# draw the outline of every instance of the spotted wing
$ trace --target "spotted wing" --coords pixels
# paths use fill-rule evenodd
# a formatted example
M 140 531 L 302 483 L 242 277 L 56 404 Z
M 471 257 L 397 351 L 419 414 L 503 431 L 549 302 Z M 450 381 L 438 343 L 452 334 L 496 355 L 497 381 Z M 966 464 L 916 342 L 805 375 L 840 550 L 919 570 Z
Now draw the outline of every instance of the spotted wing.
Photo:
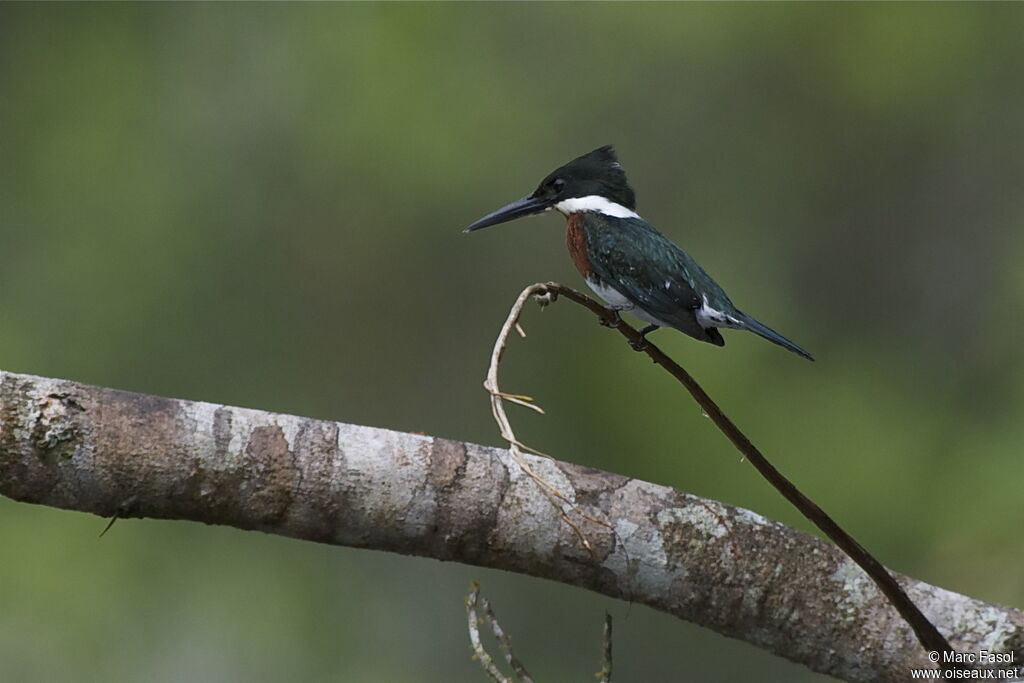
M 715 330 L 711 335 L 698 324 L 695 313 L 702 303 L 694 270 L 699 268 L 688 255 L 644 221 L 639 219 L 606 217 L 599 214 L 588 214 L 584 222 L 586 233 L 588 256 L 595 273 L 605 285 L 611 287 L 627 298 L 651 317 L 700 340 L 718 343 L 722 340 Z

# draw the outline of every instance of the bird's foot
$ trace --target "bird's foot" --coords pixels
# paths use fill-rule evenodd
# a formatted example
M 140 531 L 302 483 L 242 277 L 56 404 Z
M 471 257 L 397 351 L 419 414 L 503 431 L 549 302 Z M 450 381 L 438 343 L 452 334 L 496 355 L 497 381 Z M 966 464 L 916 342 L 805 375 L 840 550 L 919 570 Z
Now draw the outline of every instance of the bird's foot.
M 638 340 L 629 340 L 628 343 L 632 349 L 639 352 L 647 350 L 648 344 L 646 337 L 647 334 L 659 328 L 659 325 L 650 324 L 640 331 Z
M 621 318 L 618 309 L 612 308 L 607 308 L 605 314 L 599 317 L 599 324 L 606 327 L 613 328 L 617 328 L 621 322 Z

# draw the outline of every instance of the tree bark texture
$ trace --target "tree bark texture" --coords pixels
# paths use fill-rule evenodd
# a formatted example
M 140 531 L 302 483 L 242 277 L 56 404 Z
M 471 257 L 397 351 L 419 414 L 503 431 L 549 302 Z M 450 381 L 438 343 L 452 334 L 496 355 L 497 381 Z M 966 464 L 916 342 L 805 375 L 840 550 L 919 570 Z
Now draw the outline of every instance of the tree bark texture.
M 647 482 L 560 461 L 525 455 L 534 471 L 574 505 L 560 512 L 504 450 L 422 435 L 94 387 L 68 381 L 0 372 L 0 493 L 15 500 L 111 516 L 180 519 L 263 531 L 311 541 L 388 551 L 513 571 L 583 587 L 616 598 L 641 603 L 756 645 L 821 672 L 852 681 L 907 681 L 912 668 L 933 667 L 907 626 L 858 567 L 831 544 L 751 512 Z M 1024 661 L 1024 611 L 989 604 L 903 576 L 897 576 L 911 597 L 959 651 L 1015 652 L 1017 662 Z M 572 520 L 593 546 L 589 551 L 565 518 Z M 580 512 L 609 526 L 588 521 Z

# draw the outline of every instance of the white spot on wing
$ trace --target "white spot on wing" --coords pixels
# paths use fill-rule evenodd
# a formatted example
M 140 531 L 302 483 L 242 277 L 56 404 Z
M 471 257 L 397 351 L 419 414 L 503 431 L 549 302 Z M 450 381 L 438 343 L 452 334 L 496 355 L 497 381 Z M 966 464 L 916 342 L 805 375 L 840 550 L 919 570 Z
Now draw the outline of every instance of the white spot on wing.
M 721 328 L 742 329 L 743 325 L 739 320 L 723 312 L 717 310 L 710 306 L 706 295 L 702 295 L 702 304 L 700 308 L 696 310 L 696 317 L 699 324 L 704 328 Z
M 623 206 L 598 195 L 589 195 L 584 197 L 566 199 L 554 205 L 556 209 L 565 215 L 580 212 L 596 212 L 608 216 L 620 218 L 640 218 L 639 214 Z

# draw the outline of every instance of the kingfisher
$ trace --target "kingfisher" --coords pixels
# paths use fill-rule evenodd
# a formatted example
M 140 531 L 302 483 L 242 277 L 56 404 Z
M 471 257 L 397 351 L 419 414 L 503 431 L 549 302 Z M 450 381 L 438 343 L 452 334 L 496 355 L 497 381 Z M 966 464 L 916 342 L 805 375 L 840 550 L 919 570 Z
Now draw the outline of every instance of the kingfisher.
M 555 209 L 566 217 L 566 242 L 571 259 L 589 287 L 614 311 L 629 312 L 648 324 L 640 332 L 640 343 L 633 348 L 642 348 L 647 334 L 662 327 L 674 328 L 695 339 L 723 347 L 726 342 L 719 330 L 723 328 L 750 331 L 808 360 L 814 360 L 809 353 L 777 332 L 736 308 L 725 292 L 690 255 L 667 238 L 637 213 L 635 195 L 612 147 L 608 144 L 573 160 L 547 175 L 531 194 L 482 217 L 464 229 L 469 232 Z

